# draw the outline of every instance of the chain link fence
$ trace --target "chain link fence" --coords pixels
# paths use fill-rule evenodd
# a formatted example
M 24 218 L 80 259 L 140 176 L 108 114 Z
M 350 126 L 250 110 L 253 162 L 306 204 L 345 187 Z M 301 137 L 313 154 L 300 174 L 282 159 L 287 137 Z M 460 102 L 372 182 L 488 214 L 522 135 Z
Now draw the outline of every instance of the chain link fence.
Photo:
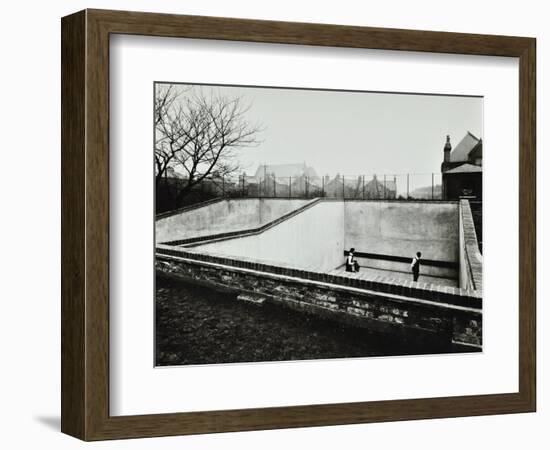
M 197 203 L 218 197 L 237 198 L 312 198 L 318 197 L 338 199 L 357 200 L 442 200 L 442 177 L 440 173 L 432 173 L 426 174 L 375 174 L 350 176 L 337 174 L 333 176 L 300 176 L 278 177 L 270 174 L 260 177 L 243 175 L 233 176 L 209 176 L 189 188 L 187 179 L 177 178 L 165 178 L 157 185 L 156 200 L 157 213 Z

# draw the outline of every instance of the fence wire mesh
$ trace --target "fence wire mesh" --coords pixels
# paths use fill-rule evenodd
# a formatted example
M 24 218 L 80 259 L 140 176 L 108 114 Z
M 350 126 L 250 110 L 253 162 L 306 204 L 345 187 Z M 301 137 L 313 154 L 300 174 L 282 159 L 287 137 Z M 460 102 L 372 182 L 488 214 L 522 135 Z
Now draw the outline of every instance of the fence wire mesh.
M 385 174 L 305 176 L 307 175 L 283 177 L 268 175 L 259 177 L 243 174 L 235 176 L 209 176 L 196 183 L 190 184 L 188 179 L 174 177 L 162 179 L 157 185 L 157 212 L 160 212 L 208 200 L 217 197 L 240 198 L 324 198 L 358 200 L 442 200 L 442 177 L 440 173 L 412 173 L 408 174 Z

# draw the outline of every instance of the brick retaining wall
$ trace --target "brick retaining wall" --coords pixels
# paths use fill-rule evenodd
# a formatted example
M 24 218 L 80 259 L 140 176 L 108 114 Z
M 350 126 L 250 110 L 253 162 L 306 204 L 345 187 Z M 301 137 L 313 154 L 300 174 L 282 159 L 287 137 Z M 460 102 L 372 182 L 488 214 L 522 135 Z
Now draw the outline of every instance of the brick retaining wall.
M 163 255 L 172 256 L 199 261 L 246 269 L 309 280 L 375 291 L 459 306 L 482 309 L 482 294 L 478 291 L 434 284 L 389 278 L 378 276 L 366 279 L 335 275 L 320 271 L 307 270 L 278 263 L 274 264 L 263 263 L 255 260 L 242 257 L 238 258 L 230 258 L 225 256 L 194 252 L 189 249 L 184 249 L 166 245 L 158 244 L 156 248 L 157 257 Z
M 158 272 L 175 276 L 191 281 L 243 293 L 258 295 L 291 308 L 332 318 L 336 320 L 389 332 L 414 332 L 431 335 L 451 342 L 480 348 L 482 343 L 482 323 L 481 298 L 478 293 L 454 288 L 442 287 L 404 281 L 385 282 L 376 278 L 372 280 L 362 280 L 257 263 L 252 261 L 232 260 L 227 258 L 195 254 L 177 249 L 157 248 L 156 268 Z

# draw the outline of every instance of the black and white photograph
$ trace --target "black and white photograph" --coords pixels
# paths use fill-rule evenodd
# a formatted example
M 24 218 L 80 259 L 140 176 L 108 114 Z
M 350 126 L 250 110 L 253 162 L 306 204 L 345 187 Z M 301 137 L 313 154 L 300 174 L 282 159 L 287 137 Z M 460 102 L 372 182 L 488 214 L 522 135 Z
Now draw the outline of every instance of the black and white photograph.
M 155 366 L 172 366 L 482 352 L 483 156 L 483 96 L 220 85 L 156 81 L 152 109 L 154 115 L 155 259 Z

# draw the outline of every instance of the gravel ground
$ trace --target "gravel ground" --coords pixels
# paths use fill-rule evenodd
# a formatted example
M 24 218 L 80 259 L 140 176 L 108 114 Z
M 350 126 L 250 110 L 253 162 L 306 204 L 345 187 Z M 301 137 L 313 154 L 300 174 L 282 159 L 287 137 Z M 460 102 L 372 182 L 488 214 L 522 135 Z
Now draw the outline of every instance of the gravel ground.
M 455 352 L 459 350 L 438 346 L 429 348 L 424 344 L 406 342 L 396 337 L 374 333 L 366 329 L 341 324 L 267 303 L 258 305 L 236 299 L 236 295 L 157 276 L 156 307 L 156 363 L 161 366 L 174 365 L 272 361 L 378 356 Z

